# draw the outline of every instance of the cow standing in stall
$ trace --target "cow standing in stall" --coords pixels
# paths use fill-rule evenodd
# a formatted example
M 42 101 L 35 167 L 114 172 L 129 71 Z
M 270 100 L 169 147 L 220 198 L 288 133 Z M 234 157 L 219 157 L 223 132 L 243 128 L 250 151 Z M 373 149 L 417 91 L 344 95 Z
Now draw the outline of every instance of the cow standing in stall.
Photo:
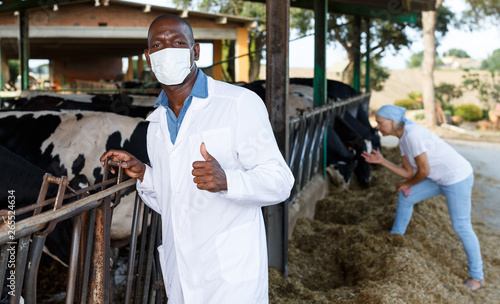
M 67 176 L 71 187 L 75 189 L 80 189 L 92 184 L 102 181 L 103 176 L 102 167 L 99 160 L 100 152 L 105 149 L 124 149 L 133 152 L 144 161 L 148 161 L 146 150 L 145 136 L 148 124 L 140 118 L 125 117 L 112 113 L 69 110 L 60 112 L 44 111 L 32 112 L 4 111 L 0 112 L 0 144 L 2 148 L 2 155 L 4 159 L 8 151 L 16 160 L 8 163 L 2 161 L 1 176 L 2 181 L 0 196 L 5 196 L 8 190 L 3 187 L 10 189 L 15 186 L 19 194 L 16 198 L 16 208 L 21 208 L 35 202 L 42 182 L 41 177 L 46 171 L 55 176 Z M 117 244 L 122 244 L 128 241 L 132 219 L 134 202 L 134 193 L 123 197 L 121 202 L 114 210 L 111 232 L 112 239 Z M 66 264 L 68 260 L 69 245 L 66 251 L 58 258 Z M 21 175 L 17 169 L 20 165 L 24 167 Z M 61 251 L 57 248 L 49 251 Z

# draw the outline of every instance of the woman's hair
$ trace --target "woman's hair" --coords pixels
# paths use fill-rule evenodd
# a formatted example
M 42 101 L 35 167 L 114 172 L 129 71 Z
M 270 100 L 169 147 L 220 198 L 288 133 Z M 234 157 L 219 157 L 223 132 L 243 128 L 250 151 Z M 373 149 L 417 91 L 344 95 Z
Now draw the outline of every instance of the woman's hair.
M 394 123 L 393 127 L 395 131 L 399 131 L 403 129 L 405 125 L 405 122 L 401 121 L 394 121 Z

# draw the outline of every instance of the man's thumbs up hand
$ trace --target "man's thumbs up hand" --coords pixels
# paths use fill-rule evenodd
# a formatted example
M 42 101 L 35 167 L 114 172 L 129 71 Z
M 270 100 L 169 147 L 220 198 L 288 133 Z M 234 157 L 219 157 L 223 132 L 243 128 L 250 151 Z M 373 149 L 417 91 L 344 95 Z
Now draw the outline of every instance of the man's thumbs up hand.
M 206 161 L 216 160 L 215 159 L 214 157 L 207 152 L 205 143 L 203 141 L 200 147 L 200 150 L 201 154 L 205 160 Z
M 212 192 L 217 192 L 227 190 L 227 182 L 225 173 L 218 162 L 206 149 L 205 143 L 203 141 L 200 147 L 200 152 L 205 161 L 197 161 L 193 162 L 193 167 L 192 174 L 194 177 L 193 181 L 197 184 L 198 189 L 205 190 Z

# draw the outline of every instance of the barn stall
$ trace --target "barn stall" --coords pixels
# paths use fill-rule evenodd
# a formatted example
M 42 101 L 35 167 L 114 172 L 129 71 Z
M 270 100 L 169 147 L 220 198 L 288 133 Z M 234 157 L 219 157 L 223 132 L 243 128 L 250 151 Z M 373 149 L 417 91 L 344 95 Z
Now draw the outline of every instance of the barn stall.
M 323 146 L 321 141 L 324 137 L 325 123 L 332 116 L 330 114 L 339 112 L 343 114 L 347 112 L 346 107 L 350 111 L 354 111 L 358 108 L 355 102 L 351 101 L 351 104 L 347 103 L 340 106 L 328 108 L 328 105 L 322 109 L 317 109 L 297 119 L 290 119 L 289 125 L 291 126 L 284 129 L 291 133 L 286 136 L 279 136 L 279 139 L 284 141 L 287 145 L 284 151 L 289 151 L 290 156 L 291 165 L 301 178 L 301 182 L 294 188 L 295 194 L 302 192 L 311 179 L 311 173 L 322 174 L 323 167 L 321 163 L 324 158 L 321 154 L 323 150 L 318 148 Z M 277 266 L 286 274 L 287 270 L 287 258 L 288 252 L 286 244 L 287 240 L 285 236 L 288 232 L 281 227 L 276 234 L 280 235 L 277 243 L 282 243 L 281 248 L 277 258 L 278 262 Z M 271 79 L 268 93 L 270 97 L 268 100 L 275 100 L 280 101 L 280 98 L 276 99 L 271 98 L 278 94 L 283 93 L 283 85 L 278 82 L 282 79 L 274 80 Z M 288 208 L 281 207 L 282 211 L 282 221 L 289 219 L 285 212 L 288 212 Z M 270 113 L 279 108 L 279 104 L 275 105 L 269 103 Z M 272 227 L 268 227 L 271 233 L 270 238 L 274 237 Z M 272 115 L 273 119 L 278 117 L 282 114 Z M 315 96 L 321 96 L 320 92 L 317 90 Z M 295 166 L 293 165 L 296 160 L 298 160 L 299 165 Z M 296 199 L 292 199 L 288 204 L 290 204 Z M 284 121 L 287 121 L 289 117 L 285 117 Z M 287 98 L 281 98 L 282 102 Z M 275 67 L 280 65 L 270 65 Z M 280 130 L 279 126 L 275 130 Z M 280 226 L 279 221 L 276 225 Z M 358 99 L 356 102 L 361 103 Z M 70 217 L 67 213 L 65 216 Z M 276 6 L 274 9 L 280 8 Z M 272 210 L 270 215 L 272 218 Z M 284 87 L 287 88 L 287 83 Z
M 81 302 L 86 300 L 90 302 L 98 301 L 144 301 L 150 297 L 161 299 L 162 295 L 161 282 L 158 278 L 158 263 L 152 263 L 160 237 L 155 228 L 159 219 L 157 214 L 152 214 L 138 200 L 134 204 L 134 212 L 128 255 L 117 267 L 122 268 L 127 265 L 127 280 L 121 279 L 121 286 L 114 286 L 113 290 L 124 290 L 124 294 L 117 300 L 118 294 L 109 292 L 110 286 L 117 279 L 104 270 L 111 267 L 109 263 L 110 253 L 112 214 L 116 213 L 123 204 L 116 201 L 122 191 L 131 191 L 134 187 L 134 181 L 118 182 L 117 177 L 108 181 L 105 167 L 103 181 L 96 179 L 96 184 L 82 189 L 72 189 L 66 177 L 45 176 L 43 190 L 39 196 L 38 203 L 16 211 L 16 227 L 15 238 L 18 242 L 16 259 L 17 269 L 24 269 L 26 265 L 38 265 L 25 273 L 21 271 L 17 272 L 15 286 L 15 290 L 23 290 L 24 297 L 30 301 L 36 298 L 41 302 L 53 302 L 55 298 L 46 298 L 45 294 L 37 295 L 37 268 L 41 259 L 41 250 L 47 236 L 47 241 L 55 235 L 51 231 L 56 222 L 73 217 L 71 241 L 65 244 L 58 242 L 57 246 L 66 247 L 70 254 L 67 261 L 62 258 L 69 267 L 67 272 L 64 298 L 70 302 L 74 299 Z M 365 94 L 343 100 L 338 100 L 320 108 L 313 109 L 303 108 L 290 120 L 291 136 L 290 140 L 292 155 L 291 167 L 295 175 L 299 177 L 294 189 L 290 202 L 295 201 L 314 178 L 322 169 L 324 156 L 322 147 L 327 124 L 332 121 L 335 115 L 355 115 L 367 110 L 370 94 Z M 59 112 L 44 111 L 38 113 L 27 111 L 2 111 L 2 121 L 10 118 L 9 113 L 20 117 L 41 115 L 38 119 L 45 117 L 63 118 L 69 115 L 74 123 L 83 122 L 90 116 L 97 116 L 97 121 L 102 121 L 101 115 L 106 115 L 106 112 L 95 112 L 67 110 L 59 109 Z M 303 99 L 293 103 L 293 107 L 310 105 L 312 101 L 310 97 L 312 88 L 296 86 L 291 92 L 291 99 Z M 1 263 L 7 263 L 11 244 L 8 227 L 4 227 L 2 237 L 4 257 Z M 22 142 L 29 138 L 33 139 L 32 129 L 44 126 L 28 127 L 25 134 L 11 122 L 7 124 Z M 65 124 L 64 133 L 74 135 L 88 129 L 72 124 Z M 42 291 L 53 289 L 49 287 L 54 280 L 46 281 L 48 273 L 44 273 L 40 278 L 39 286 Z M 55 183 L 60 186 L 56 192 L 51 192 L 57 199 L 44 199 L 49 189 L 49 183 Z M 15 150 L 17 146 L 8 134 L 2 134 L 2 144 L 13 145 L 8 148 Z M 21 221 L 22 215 L 34 210 L 36 215 Z M 41 212 L 41 208 L 50 204 L 54 211 Z M 38 246 L 28 246 L 30 237 L 37 240 Z M 149 231 L 140 237 L 141 243 L 137 241 L 142 221 L 142 231 Z M 60 106 L 62 97 L 50 96 L 49 101 L 56 97 L 56 103 Z M 72 200 L 85 196 L 100 189 L 101 191 L 74 202 Z M 85 147 L 95 150 L 92 146 L 84 145 L 77 150 L 82 153 Z M 109 189 L 105 189 L 111 183 L 119 183 Z M 101 126 L 97 132 L 103 132 L 107 129 Z M 105 134 L 111 134 L 107 141 L 114 135 L 113 130 Z M 72 171 L 71 180 L 78 177 Z M 4 133 L 8 133 L 5 124 L 2 128 Z M 95 155 L 86 162 L 98 159 Z M 144 226 L 147 222 L 153 223 L 150 227 Z M 126 117 L 117 119 L 123 123 Z M 63 197 L 68 203 L 62 205 Z M 92 233 L 93 222 L 97 223 Z M 96 282 L 96 278 L 102 277 L 101 281 Z M 41 96 L 33 96 L 40 101 Z M 140 266 L 135 268 L 134 261 Z M 18 195 L 18 204 L 22 203 Z M 47 231 L 46 225 L 52 226 Z M 21 300 L 18 296 L 13 301 Z M 42 121 L 46 128 L 48 123 Z M 125 132 L 123 127 L 117 129 Z M 42 281 L 49 286 L 41 285 Z M 84 155 L 90 155 L 89 150 Z M 65 165 L 70 166 L 72 161 Z M 140 212 L 143 207 L 146 211 Z M 27 123 L 21 120 L 21 124 Z

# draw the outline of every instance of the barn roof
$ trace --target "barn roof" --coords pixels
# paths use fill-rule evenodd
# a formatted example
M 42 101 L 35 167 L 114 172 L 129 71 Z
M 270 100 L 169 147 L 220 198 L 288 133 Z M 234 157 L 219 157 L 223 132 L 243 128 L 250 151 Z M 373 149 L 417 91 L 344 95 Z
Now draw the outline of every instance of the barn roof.
M 188 16 L 192 16 L 201 17 L 207 19 L 212 19 L 219 24 L 223 24 L 228 22 L 237 23 L 250 27 L 255 25 L 255 20 L 252 18 L 223 14 L 216 14 L 200 12 L 161 6 L 138 3 L 126 1 L 118 0 L 55 0 L 43 2 L 39 0 L 0 0 L 0 13 L 20 11 L 19 10 L 41 7 L 48 7 L 53 8 L 54 5 L 61 6 L 72 4 L 92 2 L 101 5 L 111 5 L 116 4 L 136 7 L 142 10 L 146 13 L 149 10 L 153 9 L 163 11 L 166 13 L 176 14 L 185 18 Z
M 423 11 L 435 10 L 435 6 L 436 0 L 326 0 L 328 3 L 327 7 L 329 12 L 342 13 L 342 14 L 362 16 L 374 18 L 379 18 L 403 21 L 414 23 L 416 20 L 416 13 Z M 290 0 L 290 6 L 293 7 L 309 9 L 314 9 L 314 5 L 315 1 L 307 0 Z M 244 1 L 265 3 L 267 0 L 244 0 Z
M 118 0 L 99 0 L 99 6 L 110 6 L 100 12 L 104 12 L 117 7 L 126 7 L 130 11 L 137 11 L 137 18 L 131 19 L 129 23 L 117 23 L 112 20 L 120 17 L 113 18 L 113 13 L 109 12 L 107 18 L 103 19 L 93 9 L 96 2 L 92 0 L 63 0 L 43 1 L 44 5 L 40 6 L 41 0 L 0 0 L 0 14 L 7 17 L 0 24 L 0 36 L 3 55 L 13 59 L 18 56 L 17 44 L 16 40 L 19 34 L 19 24 L 11 13 L 24 9 L 30 12 L 30 28 L 29 32 L 30 46 L 30 58 L 46 59 L 71 54 L 81 53 L 82 56 L 119 56 L 123 57 L 141 54 L 146 46 L 147 32 L 150 23 L 157 16 L 164 13 L 175 14 L 190 21 L 197 20 L 192 24 L 195 39 L 200 42 L 228 39 L 237 40 L 237 28 L 248 28 L 256 25 L 256 21 L 252 18 L 220 14 L 213 14 L 159 6 L 136 3 Z M 88 18 L 95 18 L 95 24 L 89 24 L 81 19 L 88 15 L 93 15 Z M 70 20 L 58 18 L 65 14 L 75 17 Z M 76 11 L 70 7 L 89 8 Z

